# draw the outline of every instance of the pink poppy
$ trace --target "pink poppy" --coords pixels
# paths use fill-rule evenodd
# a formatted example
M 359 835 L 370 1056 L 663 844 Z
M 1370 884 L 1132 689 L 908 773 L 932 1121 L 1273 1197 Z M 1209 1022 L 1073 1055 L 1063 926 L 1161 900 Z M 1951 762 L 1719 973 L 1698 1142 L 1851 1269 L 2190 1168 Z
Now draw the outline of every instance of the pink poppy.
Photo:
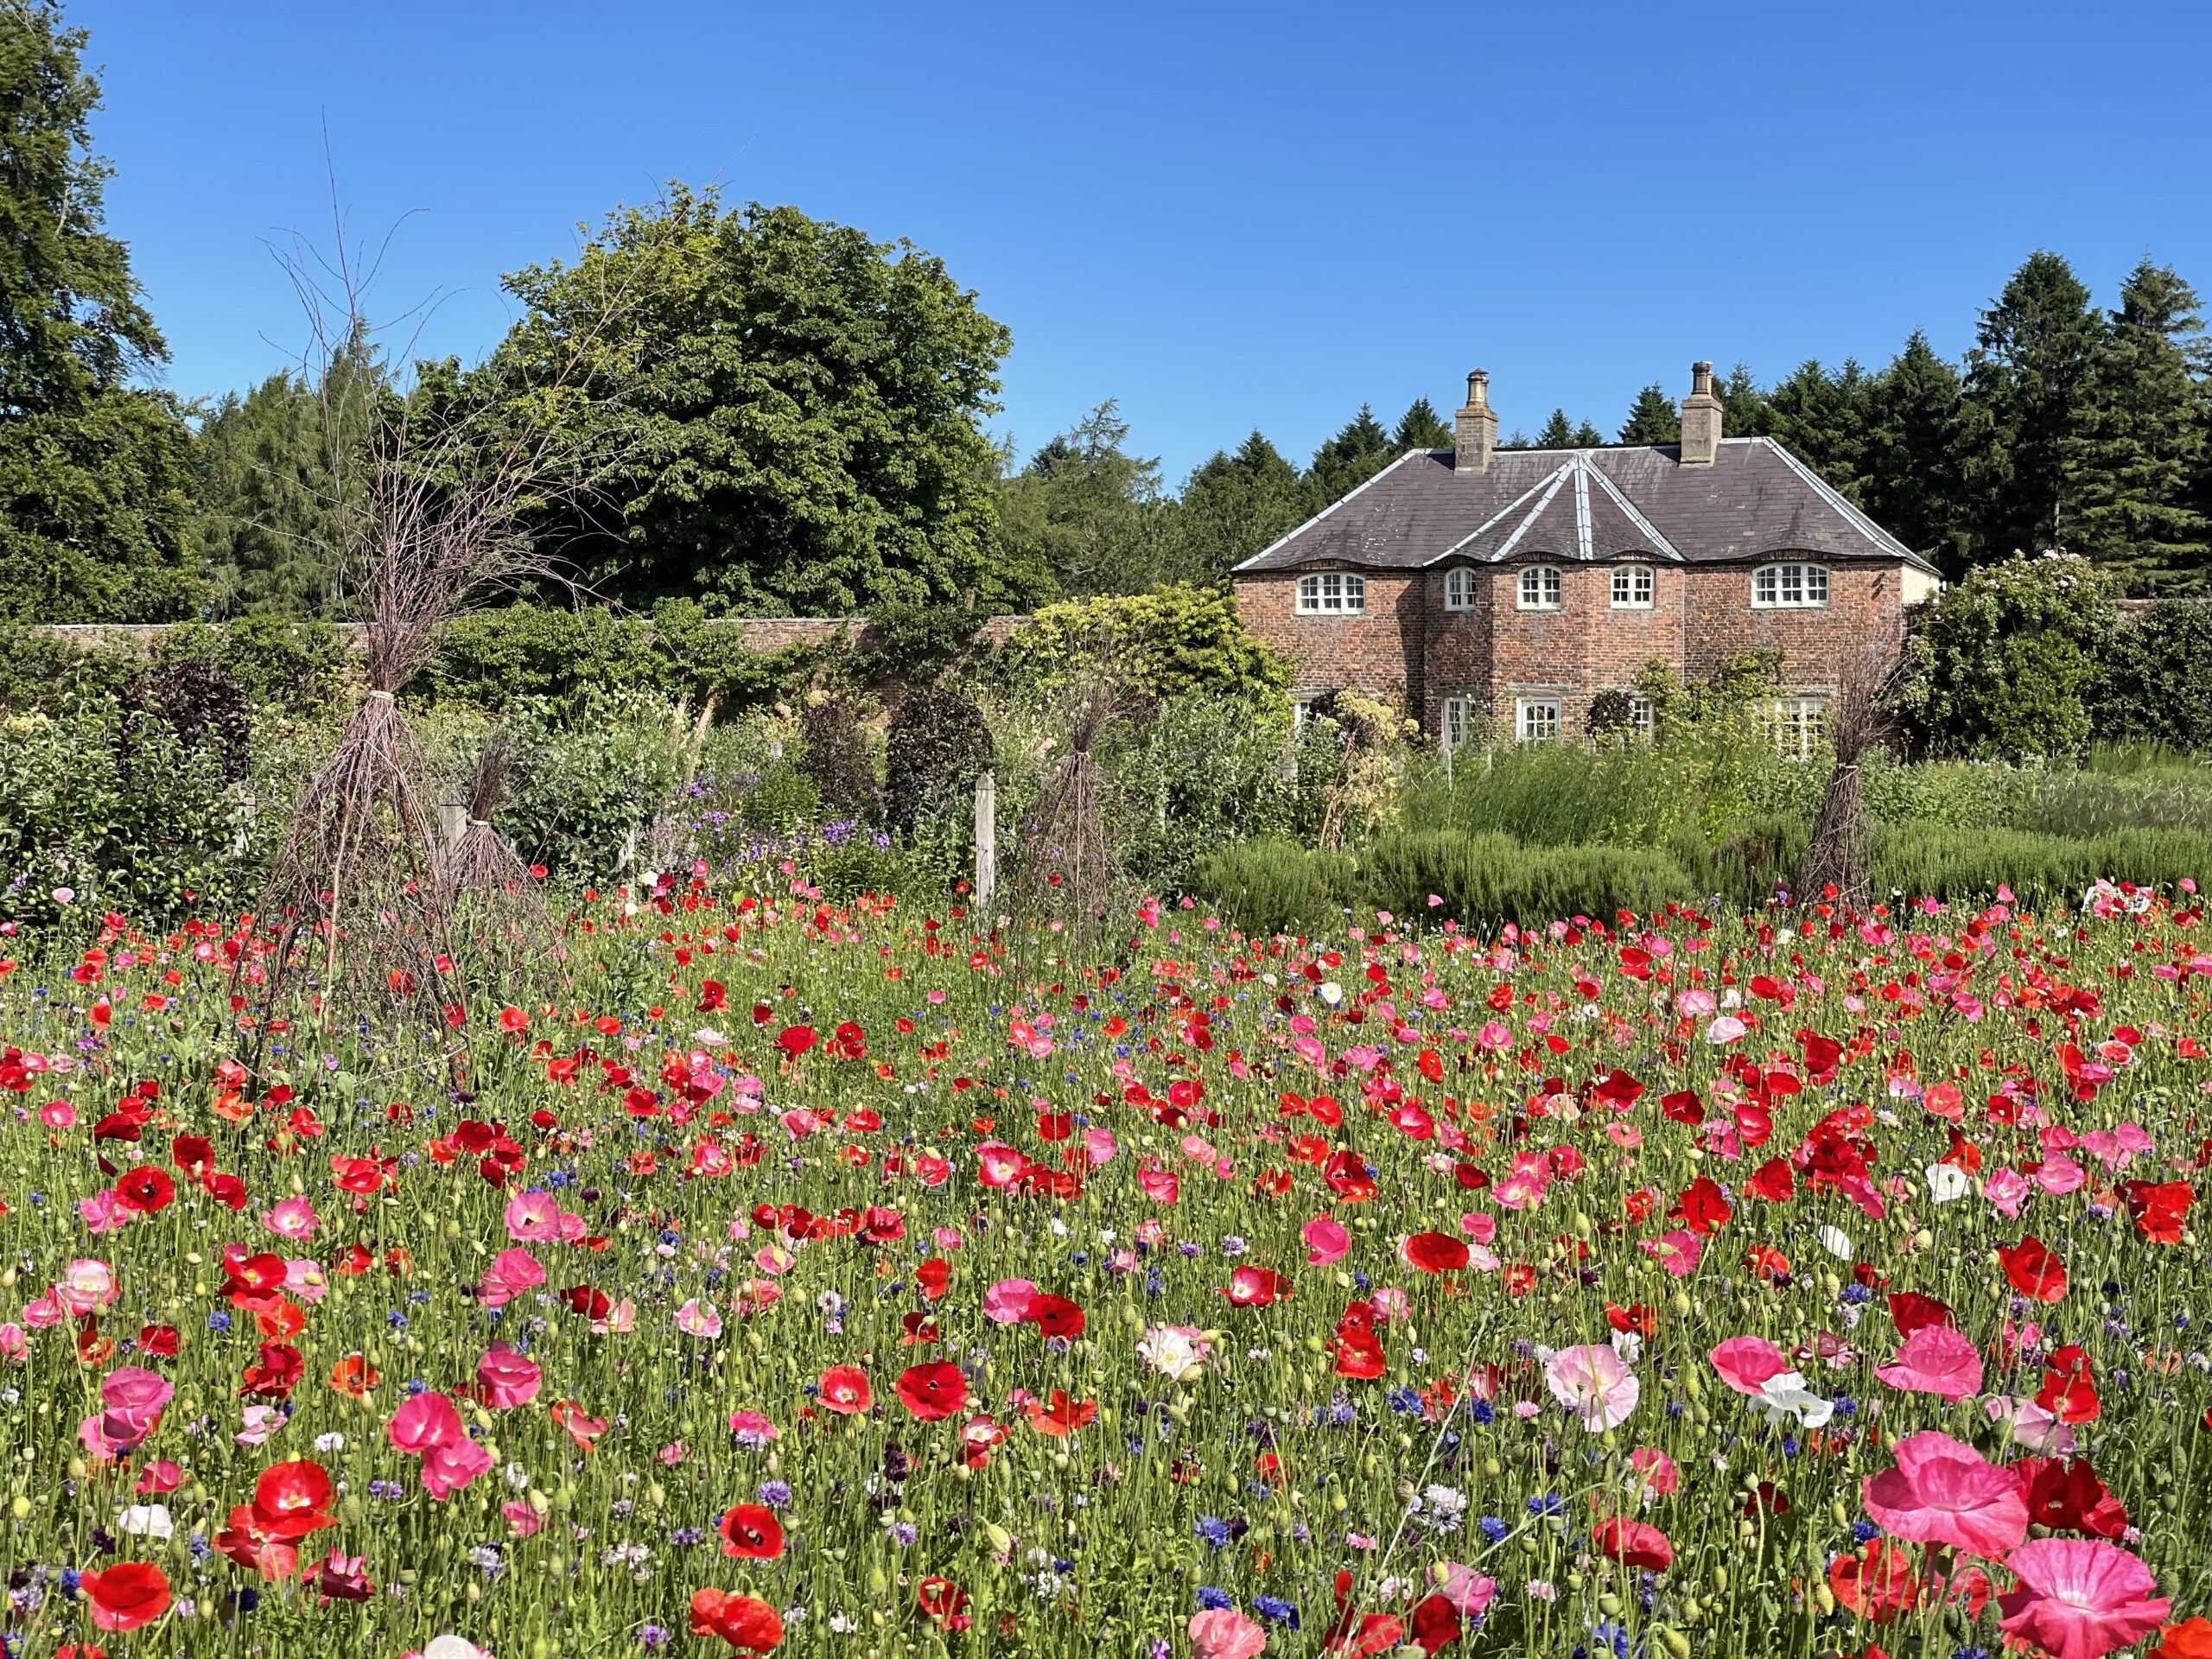
M 1789 1370 L 1787 1358 L 1777 1345 L 1760 1338 L 1743 1336 L 1726 1340 L 1711 1351 L 1708 1359 L 1730 1389 L 1749 1396 L 1759 1397 L 1767 1381 Z
M 1977 1345 L 1960 1332 L 1948 1325 L 1930 1325 L 1916 1329 L 1904 1343 L 1891 1363 L 1877 1368 L 1877 1376 L 1885 1382 L 1903 1391 L 1937 1395 L 1954 1403 L 1980 1393 L 1983 1379 L 1983 1362 Z
M 1030 1307 L 1039 1293 L 1035 1283 L 1024 1280 L 1011 1279 L 998 1281 L 986 1292 L 983 1300 L 983 1313 L 991 1322 L 1002 1325 L 1018 1325 L 1027 1318 Z
M 543 1524 L 543 1519 L 530 1503 L 520 1500 L 511 1500 L 501 1504 L 501 1513 L 518 1538 L 527 1538 L 538 1531 Z
M 485 1274 L 479 1288 L 479 1300 L 488 1308 L 502 1306 L 523 1293 L 544 1283 L 547 1276 L 543 1268 L 526 1249 L 512 1248 L 500 1251 Z
M 534 1362 L 501 1344 L 490 1349 L 480 1361 L 477 1370 L 477 1397 L 483 1405 L 494 1408 L 509 1408 L 528 1404 L 537 1396 L 542 1382 L 542 1369 Z
M 677 1311 L 674 1319 L 677 1328 L 686 1334 L 706 1339 L 719 1338 L 724 1327 L 719 1311 L 712 1301 L 696 1299 L 688 1300 Z
M 559 1239 L 561 1214 L 557 1199 L 549 1192 L 525 1192 L 516 1194 L 505 1205 L 504 1219 L 512 1239 L 518 1243 Z
M 289 1197 L 274 1205 L 260 1217 L 264 1227 L 283 1237 L 296 1242 L 313 1238 L 321 1223 L 311 1201 L 302 1196 Z
M 1485 1614 L 1498 1592 L 1497 1581 L 1461 1563 L 1446 1563 L 1444 1575 L 1437 1592 L 1454 1610 L 1465 1618 L 1479 1618 Z
M 1863 1497 L 1870 1518 L 1891 1536 L 1910 1542 L 1950 1545 L 1992 1559 L 2002 1559 L 2024 1540 L 2030 1517 L 2016 1473 L 1987 1462 L 1973 1448 L 1937 1431 L 1923 1431 L 1895 1443 L 1897 1466 L 1864 1482 Z
M 1308 1248 L 1310 1265 L 1329 1265 L 1342 1258 L 1350 1249 L 1350 1233 L 1341 1224 L 1329 1217 L 1320 1217 L 1306 1223 L 1301 1235 Z
M 482 1446 L 464 1436 L 456 1441 L 432 1447 L 423 1456 L 421 1467 L 423 1485 L 435 1501 L 442 1501 L 492 1468 L 495 1460 Z
M 1254 1659 L 1266 1649 L 1268 1639 L 1264 1628 L 1247 1616 L 1230 1608 L 1212 1608 L 1193 1614 L 1188 1623 L 1187 1630 L 1197 1659 Z
M 1676 1465 L 1665 1452 L 1653 1448 L 1639 1448 L 1631 1454 L 1631 1465 L 1637 1473 L 1639 1485 L 1659 1496 L 1672 1496 L 1679 1488 L 1679 1471 Z
M 1588 1432 L 1596 1433 L 1618 1426 L 1632 1414 L 1640 1396 L 1640 1381 L 1610 1345 L 1582 1344 L 1554 1354 L 1546 1366 L 1546 1382 L 1554 1396 L 1580 1418 Z
M 440 1392 L 428 1391 L 406 1400 L 397 1411 L 386 1431 L 391 1444 L 405 1454 L 421 1456 L 434 1449 L 467 1438 L 461 1417 L 451 1399 Z
M 2009 1425 L 2014 1446 L 2037 1455 L 2063 1458 L 2074 1456 L 2078 1449 L 2078 1436 L 2072 1427 L 2063 1422 L 2056 1414 L 2026 1398 L 1995 1395 L 1983 1402 L 1985 1413 L 1993 1422 Z
M 2139 1558 L 2104 1541 L 2042 1538 L 2018 1546 L 2005 1563 L 2019 1580 L 2018 1588 L 1999 1596 L 2002 1630 L 2062 1659 L 2092 1659 L 2133 1643 L 2158 1629 L 2171 1610 L 2170 1600 L 2149 1595 L 2156 1587 L 2155 1577 Z
M 1656 1240 L 1641 1240 L 1640 1248 L 1675 1277 L 1685 1277 L 1694 1272 L 1702 1255 L 1703 1242 L 1699 1236 L 1687 1229 L 1675 1229 Z

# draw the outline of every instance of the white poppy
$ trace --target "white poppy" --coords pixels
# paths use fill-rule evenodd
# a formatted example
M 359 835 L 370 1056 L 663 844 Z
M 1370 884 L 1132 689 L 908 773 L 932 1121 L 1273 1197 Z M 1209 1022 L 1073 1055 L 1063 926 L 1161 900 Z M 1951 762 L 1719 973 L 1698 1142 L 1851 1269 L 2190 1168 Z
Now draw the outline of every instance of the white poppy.
M 1936 1164 L 1926 1167 L 1926 1178 L 1931 1201 L 1938 1205 L 1947 1204 L 1965 1197 L 1971 1189 L 1971 1179 L 1964 1170 L 1954 1164 Z

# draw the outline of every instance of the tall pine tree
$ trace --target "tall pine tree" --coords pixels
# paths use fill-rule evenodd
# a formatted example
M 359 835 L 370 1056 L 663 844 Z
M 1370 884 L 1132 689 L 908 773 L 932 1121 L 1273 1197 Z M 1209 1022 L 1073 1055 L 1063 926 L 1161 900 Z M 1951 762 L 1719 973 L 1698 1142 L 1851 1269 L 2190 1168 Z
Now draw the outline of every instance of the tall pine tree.
M 2084 458 L 2082 439 L 2092 378 L 2107 330 L 2086 289 L 2063 257 L 2038 250 L 2021 266 L 1980 320 L 1975 346 L 1968 352 L 1957 444 L 1967 462 L 1966 484 L 1973 498 L 1972 551 L 1977 563 L 2002 558 L 2013 552 L 2070 546 L 2078 531 Z
M 1764 433 L 1776 438 L 1848 499 L 1863 505 L 1866 486 L 1865 448 L 1872 382 L 1856 361 L 1849 359 L 1833 374 L 1815 359 L 1809 359 L 1764 396 Z
M 1184 580 L 1205 585 L 1220 582 L 1235 565 L 1259 552 L 1309 517 L 1314 493 L 1295 467 L 1256 429 L 1233 452 L 1219 452 L 1192 473 L 1175 510 L 1176 539 L 1184 554 Z
M 2080 445 L 2079 507 L 2073 545 L 2140 590 L 2174 590 L 2203 585 L 2209 579 L 2206 505 L 2197 493 L 2206 463 L 2208 429 L 2208 351 L 2198 296 L 2174 270 L 2145 260 L 2129 273 L 2097 359 Z
M 1401 417 L 1390 437 L 1394 450 L 1400 454 L 1410 450 L 1433 450 L 1450 448 L 1455 441 L 1452 427 L 1445 423 L 1426 397 L 1417 397 Z
M 1623 445 L 1662 445 L 1677 442 L 1681 435 L 1679 410 L 1658 384 L 1652 384 L 1640 390 L 1618 437 Z
M 1332 505 L 1373 477 L 1402 454 L 1376 419 L 1370 405 L 1363 404 L 1357 416 L 1316 451 L 1308 473 L 1323 505 Z
M 1909 546 L 1934 558 L 1951 575 L 1964 573 L 1965 500 L 1954 442 L 1959 419 L 1962 381 L 1956 367 L 1936 353 L 1923 332 L 1916 328 L 1903 348 L 1873 383 L 1868 402 L 1868 428 L 1864 454 L 1865 493 L 1861 503 L 1873 518 Z

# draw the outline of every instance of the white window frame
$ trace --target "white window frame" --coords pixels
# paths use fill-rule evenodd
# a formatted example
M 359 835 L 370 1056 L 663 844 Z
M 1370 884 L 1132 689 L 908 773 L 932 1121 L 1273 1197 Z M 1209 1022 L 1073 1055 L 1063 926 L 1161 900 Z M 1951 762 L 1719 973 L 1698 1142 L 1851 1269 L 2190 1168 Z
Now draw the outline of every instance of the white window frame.
M 1459 567 L 1447 571 L 1445 577 L 1443 605 L 1446 612 L 1470 612 L 1477 609 L 1477 573 L 1470 567 Z
M 1777 753 L 1785 759 L 1802 761 L 1813 760 L 1827 743 L 1830 697 L 1821 694 L 1800 694 L 1779 697 L 1769 703 L 1766 713 Z
M 1446 752 L 1457 752 L 1473 742 L 1479 729 L 1482 702 L 1474 693 L 1456 691 L 1442 697 L 1440 711 L 1440 736 Z
M 1635 563 L 1615 566 L 1611 569 L 1610 583 L 1611 607 L 1616 609 L 1652 609 L 1656 601 L 1656 569 L 1649 564 Z
M 1531 566 L 1521 569 L 1516 583 L 1516 609 L 1522 611 L 1558 611 L 1563 609 L 1563 574 L 1557 566 Z
M 1515 704 L 1515 731 L 1516 742 L 1528 744 L 1559 741 L 1562 735 L 1562 700 L 1555 696 L 1516 697 Z
M 1364 615 L 1364 577 L 1346 572 L 1326 572 L 1300 577 L 1296 590 L 1295 613 L 1301 615 Z
M 1831 591 L 1831 573 L 1827 567 L 1815 563 L 1792 562 L 1764 565 L 1753 572 L 1751 605 L 1753 609 L 1816 609 L 1827 607 Z
M 1653 700 L 1649 695 L 1632 693 L 1629 696 L 1630 730 L 1641 740 L 1649 741 L 1653 737 L 1656 728 L 1655 708 Z

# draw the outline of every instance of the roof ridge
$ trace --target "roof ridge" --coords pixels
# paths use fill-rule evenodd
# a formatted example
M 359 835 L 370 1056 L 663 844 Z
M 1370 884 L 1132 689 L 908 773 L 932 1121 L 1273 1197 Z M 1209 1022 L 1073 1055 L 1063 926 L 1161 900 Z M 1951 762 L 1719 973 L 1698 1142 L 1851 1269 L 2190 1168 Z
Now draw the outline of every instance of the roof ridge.
M 1771 436 L 1763 435 L 1745 441 L 1765 443 L 1793 472 L 1811 486 L 1822 499 L 1842 516 L 1847 523 L 1875 547 L 1886 552 L 1893 550 L 1924 564 L 1924 558 L 1885 531 L 1783 445 Z
M 1605 492 L 1623 511 L 1639 531 L 1649 538 L 1656 548 L 1677 563 L 1688 563 L 1686 557 L 1662 532 L 1656 528 L 1599 467 L 1591 467 Z
M 1526 489 L 1471 531 L 1440 552 L 1423 562 L 1424 566 L 1439 563 L 1471 544 L 1498 524 L 1513 515 L 1525 502 L 1553 483 L 1561 468 L 1541 475 Z
M 1559 468 L 1550 475 L 1544 494 L 1516 529 L 1488 558 L 1493 563 L 1502 561 L 1548 508 L 1565 482 L 1568 473 L 1573 469 L 1571 463 Z

